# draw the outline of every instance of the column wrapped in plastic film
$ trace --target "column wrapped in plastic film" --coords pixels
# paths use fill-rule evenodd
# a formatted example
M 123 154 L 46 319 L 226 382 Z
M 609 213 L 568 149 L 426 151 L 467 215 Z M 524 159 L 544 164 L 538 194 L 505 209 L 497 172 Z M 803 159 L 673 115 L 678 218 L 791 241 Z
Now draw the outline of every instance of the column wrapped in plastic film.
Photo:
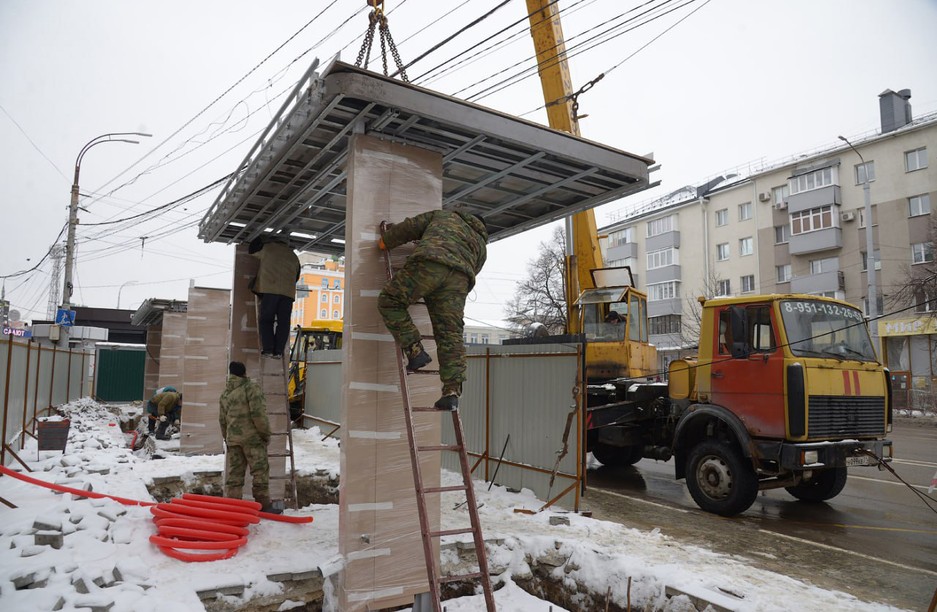
M 377 296 L 387 279 L 383 253 L 377 246 L 381 221 L 399 222 L 404 218 L 442 206 L 442 157 L 436 153 L 359 134 L 352 139 L 349 162 L 345 244 L 347 286 L 344 319 L 344 355 L 342 412 L 340 518 L 339 549 L 346 563 L 338 587 L 339 609 L 348 612 L 377 609 L 412 603 L 414 594 L 429 591 L 398 371 L 397 348 L 377 309 Z M 442 389 L 437 375 L 408 375 L 411 406 L 431 406 Z M 415 413 L 414 418 L 417 440 L 420 445 L 440 443 L 440 413 Z M 440 475 L 440 454 L 423 452 L 420 456 L 424 487 L 438 486 Z M 409 310 L 424 336 L 432 333 L 426 306 L 416 305 Z M 439 529 L 439 495 L 428 495 L 427 502 L 430 529 Z M 394 267 L 399 268 L 413 247 L 407 244 L 392 251 Z M 429 369 L 438 364 L 434 341 L 423 341 L 434 360 Z M 438 558 L 438 542 L 433 543 L 433 553 Z

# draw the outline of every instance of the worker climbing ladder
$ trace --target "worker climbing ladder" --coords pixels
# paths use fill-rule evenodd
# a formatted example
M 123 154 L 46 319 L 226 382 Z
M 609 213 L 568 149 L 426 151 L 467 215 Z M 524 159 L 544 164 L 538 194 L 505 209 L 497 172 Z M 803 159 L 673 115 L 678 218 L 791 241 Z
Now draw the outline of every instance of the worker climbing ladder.
M 287 361 L 282 358 L 260 356 L 260 384 L 265 397 L 267 414 L 271 429 L 271 438 L 268 447 L 268 460 L 270 464 L 270 496 L 276 506 L 287 497 L 286 484 L 289 483 L 294 508 L 298 507 L 294 450 L 289 413 L 287 382 Z M 254 313 L 259 322 L 259 303 Z M 260 338 L 258 333 L 258 352 L 260 345 Z
M 439 371 L 431 370 L 407 371 L 402 348 L 398 343 L 396 353 L 399 378 L 420 524 L 420 528 L 433 611 L 442 612 L 441 601 L 441 588 L 444 583 L 472 580 L 477 580 L 482 585 L 487 611 L 492 612 L 496 609 L 489 574 L 484 540 L 482 534 L 468 459 L 465 448 L 463 429 L 459 410 L 445 411 L 451 414 L 455 444 L 446 444 L 419 446 L 416 442 L 413 418 L 414 412 L 442 412 L 434 407 L 415 407 L 411 405 L 407 376 L 411 374 L 437 375 Z M 472 533 L 478 566 L 478 572 L 441 577 L 438 555 L 434 554 L 433 538 Z M 470 522 L 469 527 L 432 531 L 430 526 L 425 495 L 464 491 Z M 424 487 L 419 453 L 450 451 L 458 454 L 462 481 L 462 485 L 431 487 Z M 394 273 L 389 250 L 384 250 L 387 279 L 392 278 Z M 382 222 L 380 228 L 382 237 L 387 226 L 387 222 Z M 433 340 L 432 335 L 423 338 Z

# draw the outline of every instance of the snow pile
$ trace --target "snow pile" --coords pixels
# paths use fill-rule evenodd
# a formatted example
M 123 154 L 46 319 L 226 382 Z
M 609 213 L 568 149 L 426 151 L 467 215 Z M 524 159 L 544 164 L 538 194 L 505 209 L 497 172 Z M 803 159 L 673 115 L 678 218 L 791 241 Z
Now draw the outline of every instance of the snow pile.
M 199 591 L 219 591 L 233 608 L 255 598 L 282 594 L 284 586 L 277 576 L 313 572 L 337 559 L 338 509 L 336 505 L 312 505 L 287 514 L 315 516 L 313 524 L 299 525 L 267 521 L 251 526 L 247 544 L 231 559 L 205 563 L 182 563 L 161 553 L 148 539 L 156 531 L 149 509 L 105 499 L 90 499 L 61 494 L 5 476 L 0 479 L 0 496 L 19 508 L 4 508 L 0 525 L 0 610 L 47 610 L 108 609 L 114 611 L 203 610 Z M 624 608 L 628 600 L 639 609 L 694 610 L 688 596 L 667 597 L 668 586 L 733 610 L 843 609 L 892 610 L 889 606 L 862 603 L 847 594 L 819 589 L 787 577 L 747 566 L 743 561 L 676 542 L 657 531 L 643 532 L 614 523 L 550 511 L 532 515 L 513 512 L 516 508 L 537 509 L 544 504 L 528 491 L 513 493 L 477 481 L 476 488 L 484 534 L 489 545 L 489 567 L 503 585 L 495 593 L 500 611 L 546 611 L 551 605 L 520 588 L 537 580 L 568 592 L 569 609 L 604 609 L 606 594 L 613 605 Z M 178 441 L 157 442 L 157 460 L 144 451 L 130 452 L 129 437 L 118 428 L 120 416 L 87 399 L 63 407 L 72 425 L 66 452 L 37 451 L 34 439 L 19 454 L 35 471 L 29 475 L 41 480 L 152 503 L 146 485 L 159 477 L 191 477 L 197 472 L 223 469 L 222 455 L 185 457 L 173 454 Z M 294 432 L 297 467 L 301 474 L 338 476 L 339 444 L 314 428 Z M 446 493 L 442 499 L 442 527 L 468 525 L 468 515 L 456 493 Z M 485 609 L 481 594 L 445 602 L 449 611 L 465 612 Z M 443 566 L 461 574 L 454 538 L 443 540 Z M 457 484 L 459 476 L 445 471 L 443 484 Z M 286 600 L 279 609 L 287 610 L 300 604 Z

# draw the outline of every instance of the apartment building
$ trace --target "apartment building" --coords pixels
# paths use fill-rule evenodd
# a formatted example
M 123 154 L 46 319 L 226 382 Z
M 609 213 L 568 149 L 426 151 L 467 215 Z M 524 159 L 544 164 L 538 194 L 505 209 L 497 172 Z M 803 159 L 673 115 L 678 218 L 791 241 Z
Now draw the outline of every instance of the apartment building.
M 291 315 L 291 328 L 298 326 L 309 326 L 313 320 L 342 320 L 344 309 L 344 291 L 345 283 L 343 262 L 326 256 L 304 253 L 300 254 L 301 274 L 297 286 L 297 295 Z
M 869 312 L 867 266 L 870 258 L 876 270 L 877 312 L 886 314 L 874 324 L 886 363 L 914 389 L 930 388 L 937 377 L 937 325 L 930 315 L 937 307 L 922 294 L 905 306 L 896 305 L 889 299 L 908 279 L 934 267 L 933 203 L 937 202 L 937 169 L 932 158 L 937 150 L 937 112 L 913 120 L 908 91 L 886 91 L 880 95 L 881 130 L 753 170 L 728 174 L 696 187 L 684 187 L 660 199 L 621 214 L 613 223 L 601 229 L 606 265 L 631 265 L 638 288 L 647 292 L 651 342 L 658 347 L 660 368 L 666 368 L 670 361 L 694 352 L 699 310 L 696 297 L 768 293 L 807 293 L 845 299 Z M 863 193 L 867 178 L 871 205 L 874 252 L 868 257 Z

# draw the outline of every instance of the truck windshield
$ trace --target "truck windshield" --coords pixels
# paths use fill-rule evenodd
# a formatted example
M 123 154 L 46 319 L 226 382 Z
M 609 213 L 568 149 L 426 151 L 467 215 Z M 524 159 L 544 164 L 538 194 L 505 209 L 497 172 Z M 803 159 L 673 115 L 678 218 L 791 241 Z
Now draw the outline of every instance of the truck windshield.
M 780 304 L 780 309 L 791 352 L 797 356 L 833 358 L 843 360 L 876 361 L 874 352 L 863 315 L 858 309 L 840 304 L 816 300 L 783 300 Z

